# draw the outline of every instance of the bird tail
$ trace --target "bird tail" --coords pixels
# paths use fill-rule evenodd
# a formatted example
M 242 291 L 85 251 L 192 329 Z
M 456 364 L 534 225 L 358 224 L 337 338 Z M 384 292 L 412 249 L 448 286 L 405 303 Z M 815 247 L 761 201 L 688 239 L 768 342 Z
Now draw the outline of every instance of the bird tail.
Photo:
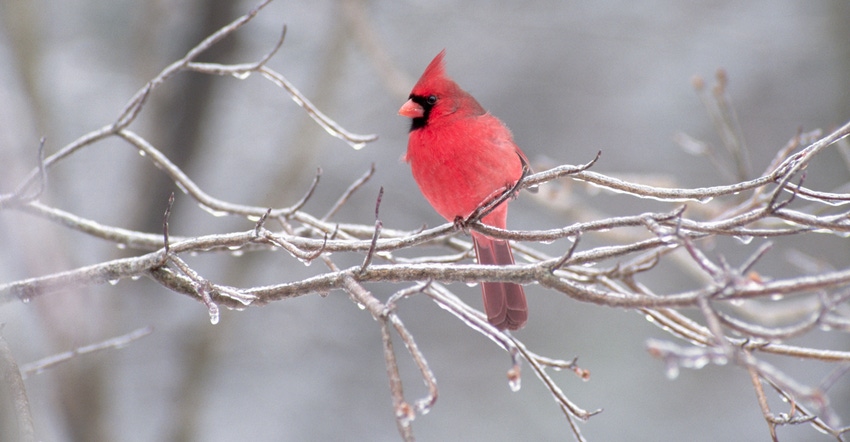
M 523 287 L 519 284 L 506 282 L 483 282 L 482 289 L 484 308 L 490 323 L 500 329 L 518 330 L 526 324 L 528 315 L 527 303 Z M 486 265 L 505 265 L 514 264 L 514 259 L 507 240 L 494 239 L 473 232 L 473 240 L 479 264 Z

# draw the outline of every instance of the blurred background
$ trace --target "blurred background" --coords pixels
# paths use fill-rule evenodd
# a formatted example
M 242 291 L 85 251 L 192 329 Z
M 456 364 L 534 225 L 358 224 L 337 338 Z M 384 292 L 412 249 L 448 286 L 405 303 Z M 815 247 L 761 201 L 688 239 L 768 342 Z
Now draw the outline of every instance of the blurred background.
M 850 4 L 842 0 L 811 2 L 802 0 L 593 2 L 529 1 L 504 6 L 482 1 L 300 1 L 272 2 L 253 22 L 200 58 L 225 63 L 254 61 L 272 48 L 284 23 L 289 27 L 285 44 L 268 65 L 286 76 L 325 113 L 352 132 L 379 134 L 379 140 L 358 151 L 327 135 L 280 89 L 256 75 L 243 80 L 183 72 L 156 90 L 132 128 L 153 143 L 214 197 L 243 204 L 280 207 L 297 202 L 320 167 L 323 172 L 319 188 L 304 210 L 323 215 L 348 185 L 375 164 L 378 172 L 335 218 L 343 222 L 372 224 L 378 188 L 385 186 L 381 217 L 386 228 L 411 229 L 443 223 L 421 196 L 403 161 L 409 122 L 395 114 L 426 64 L 445 47 L 448 73 L 513 130 L 516 141 L 538 167 L 587 162 L 602 149 L 596 172 L 648 177 L 685 188 L 731 183 L 704 158 L 690 155 L 673 142 L 679 132 L 719 145 L 710 121 L 690 83 L 695 74 L 711 84 L 717 67 L 729 72 L 729 88 L 750 153 L 754 178 L 798 129 L 829 129 L 850 120 Z M 156 332 L 126 348 L 81 357 L 25 381 L 39 439 L 55 441 L 397 440 L 377 323 L 341 292 L 300 298 L 239 312 L 224 311 L 219 325 L 212 326 L 204 306 L 144 279 L 39 297 L 29 304 L 0 305 L 1 330 L 20 364 L 152 325 Z M 38 140 L 44 135 L 48 154 L 113 120 L 137 89 L 206 36 L 259 3 L 227 0 L 91 1 L 0 0 L 0 192 L 10 192 L 36 164 Z M 517 336 L 538 354 L 566 359 L 576 356 L 592 377 L 585 383 L 569 373 L 553 373 L 565 393 L 583 408 L 605 410 L 580 427 L 589 440 L 767 440 L 768 433 L 746 372 L 736 367 L 709 367 L 667 379 L 663 364 L 646 354 L 645 339 L 670 337 L 634 312 L 581 304 L 561 295 L 529 286 L 530 322 Z M 436 374 L 441 396 L 431 412 L 413 422 L 419 440 L 570 440 L 568 426 L 555 402 L 527 368 L 521 391 L 512 393 L 505 379 L 511 363 L 503 351 L 421 296 L 403 302 L 399 310 Z M 129 145 L 111 138 L 80 151 L 51 170 L 43 202 L 108 225 L 157 233 L 172 183 Z M 9 209 L 0 214 L 0 283 L 37 276 L 138 253 Z M 545 204 L 524 193 L 511 205 L 510 228 L 541 229 L 569 225 L 593 214 L 621 215 L 673 209 L 673 204 L 591 194 L 579 186 L 564 204 Z M 320 262 L 308 267 L 281 252 L 189 257 L 192 266 L 215 282 L 245 287 L 292 281 L 325 271 Z M 237 217 L 214 218 L 179 191 L 171 221 L 172 235 L 196 235 L 249 230 L 254 223 Z M 848 181 L 848 170 L 836 151 L 828 151 L 815 162 L 806 184 L 827 191 Z M 790 244 L 839 268 L 846 268 L 850 253 L 846 243 L 825 235 L 821 241 Z M 696 284 L 684 274 L 673 272 L 648 284 L 662 294 L 685 290 Z M 414 367 L 397 344 L 409 400 L 426 393 Z M 782 367 L 814 385 L 832 366 L 809 363 Z M 806 426 L 779 429 L 781 440 L 830 440 Z M 850 416 L 847 384 L 830 392 L 839 415 Z M 768 274 L 798 271 L 778 251 Z M 471 305 L 480 306 L 478 287 L 452 286 Z M 367 287 L 383 300 L 399 286 L 378 284 Z M 848 342 L 831 340 L 810 346 L 848 350 Z M 758 246 L 757 241 L 728 258 L 738 263 Z M 363 256 L 333 256 L 340 265 L 359 263 Z M 554 254 L 569 247 L 564 241 L 547 246 Z M 605 239 L 588 237 L 588 247 Z

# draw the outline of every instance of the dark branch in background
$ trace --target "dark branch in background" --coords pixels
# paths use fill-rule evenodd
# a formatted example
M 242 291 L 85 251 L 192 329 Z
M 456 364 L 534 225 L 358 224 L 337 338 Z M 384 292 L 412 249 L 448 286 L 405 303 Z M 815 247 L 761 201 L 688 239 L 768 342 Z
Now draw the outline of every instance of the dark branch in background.
M 6 440 L 18 440 L 28 442 L 36 442 L 34 423 L 30 409 L 28 397 L 21 372 L 2 333 L 3 324 L 0 324 L 0 383 L 0 406 L 0 411 L 5 411 L 10 405 L 13 410 L 14 419 L 12 428 L 0 428 L 0 435 Z M 3 419 L 4 422 L 9 422 L 9 419 Z
M 731 167 L 705 143 L 683 135 L 679 141 L 687 149 L 705 155 L 738 177 L 734 184 L 692 189 L 659 187 L 625 181 L 590 170 L 600 157 L 580 166 L 564 165 L 525 176 L 511 188 L 495 194 L 458 226 L 514 241 L 515 252 L 528 263 L 501 267 L 461 263 L 471 249 L 453 223 L 414 232 L 386 229 L 379 217 L 382 189 L 375 204 L 375 225 L 330 222 L 356 191 L 363 188 L 375 172 L 374 163 L 320 218 L 302 210 L 319 184 L 320 169 L 301 199 L 288 207 L 271 208 L 239 204 L 210 196 L 148 139 L 129 129 L 158 86 L 183 71 L 243 79 L 256 72 L 281 88 L 328 133 L 357 149 L 377 137 L 349 132 L 319 110 L 282 75 L 265 66 L 283 45 L 286 27 L 271 50 L 256 62 L 228 65 L 196 61 L 199 55 L 250 21 L 266 3 L 211 35 L 152 79 L 133 96 L 114 122 L 84 135 L 45 158 L 41 141 L 38 165 L 11 194 L 0 194 L 0 209 L 14 209 L 135 250 L 138 255 L 0 285 L 0 304 L 49 295 L 58 291 L 146 275 L 170 291 L 187 295 L 201 302 L 215 324 L 221 307 L 241 309 L 296 297 L 342 290 L 379 323 L 396 425 L 403 440 L 413 440 L 412 420 L 428 411 L 439 397 L 435 377 L 404 321 L 404 298 L 426 295 L 446 311 L 505 350 L 510 359 L 506 372 L 509 387 L 518 389 L 521 384 L 521 361 L 525 360 L 565 414 L 570 431 L 576 440 L 584 440 L 577 423 L 598 414 L 575 405 L 547 373 L 547 369 L 572 371 L 586 381 L 590 372 L 571 361 L 552 359 L 533 353 L 519 340 L 489 324 L 483 314 L 460 300 L 443 284 L 457 282 L 507 281 L 538 285 L 585 303 L 636 310 L 684 344 L 649 339 L 649 353 L 663 361 L 668 375 L 675 378 L 681 368 L 700 368 L 708 364 L 733 364 L 748 372 L 772 438 L 781 425 L 807 423 L 839 439 L 846 429 L 841 428 L 825 393 L 850 368 L 850 352 L 788 345 L 779 341 L 820 329 L 825 332 L 850 331 L 847 302 L 850 297 L 850 268 L 824 270 L 801 276 L 760 275 L 751 270 L 765 256 L 774 252 L 782 238 L 821 232 L 844 238 L 850 230 L 850 213 L 842 209 L 850 194 L 805 188 L 803 179 L 813 157 L 849 134 L 850 122 L 821 138 L 820 132 L 798 133 L 778 153 L 761 176 L 749 180 L 749 159 L 737 119 L 726 93 L 727 76 L 721 72 L 712 94 L 702 94 L 702 81 L 694 82 L 722 139 Z M 140 152 L 191 199 L 213 214 L 247 218 L 246 231 L 184 237 L 171 236 L 168 229 L 173 194 L 162 218 L 162 234 L 141 232 L 98 223 L 39 202 L 51 167 L 80 150 L 114 136 Z M 508 231 L 482 225 L 476 221 L 517 192 L 567 177 L 620 194 L 671 202 L 689 202 L 667 212 L 607 217 L 546 230 Z M 308 278 L 259 287 L 229 287 L 214 282 L 193 269 L 189 255 L 238 251 L 245 253 L 272 250 L 306 263 L 320 259 L 328 269 Z M 760 358 L 765 355 L 838 363 L 832 375 L 815 388 L 803 385 Z M 700 278 L 701 287 L 686 291 L 659 294 L 635 276 L 653 273 L 661 262 L 668 262 Z M 777 327 L 749 303 L 788 297 L 809 301 L 794 320 Z M 401 340 L 427 388 L 425 396 L 411 402 L 405 394 L 393 339 Z M 750 256 L 737 266 L 703 251 L 703 241 L 719 237 L 738 237 Z M 26 370 L 40 371 L 68 358 L 105 348 L 118 348 L 151 331 L 143 330 L 35 363 Z M 398 282 L 407 285 L 384 301 L 375 297 L 363 283 Z M 568 249 L 552 257 L 526 243 L 547 242 L 565 238 L 573 239 Z M 332 258 L 338 252 L 363 253 L 364 259 L 360 266 L 340 268 Z M 441 249 L 434 256 L 395 257 L 393 252 L 425 245 Z M 764 385 L 791 404 L 788 413 L 774 413 L 770 407 Z M 585 235 L 617 238 L 608 245 L 585 246 Z M 686 317 L 678 309 L 691 308 L 702 316 L 697 320 Z M 752 237 L 770 237 L 773 241 L 749 246 Z M 19 424 L 31 418 L 20 413 Z

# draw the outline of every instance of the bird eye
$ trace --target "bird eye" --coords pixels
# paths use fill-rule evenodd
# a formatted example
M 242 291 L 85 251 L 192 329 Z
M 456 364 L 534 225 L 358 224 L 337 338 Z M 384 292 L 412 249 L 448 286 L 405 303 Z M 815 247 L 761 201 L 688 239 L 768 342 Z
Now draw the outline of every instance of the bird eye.
M 432 105 L 436 103 L 437 101 L 437 97 L 434 95 L 429 95 L 426 100 L 427 104 Z

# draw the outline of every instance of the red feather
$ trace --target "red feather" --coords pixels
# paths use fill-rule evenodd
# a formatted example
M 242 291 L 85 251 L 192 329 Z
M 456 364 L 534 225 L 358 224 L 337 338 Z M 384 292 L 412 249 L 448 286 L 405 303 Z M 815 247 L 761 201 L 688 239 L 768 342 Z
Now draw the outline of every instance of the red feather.
M 450 221 L 468 216 L 479 207 L 515 184 L 522 176 L 527 159 L 521 150 L 514 144 L 511 132 L 500 120 L 486 112 L 472 96 L 463 90 L 445 74 L 442 51 L 435 57 L 411 91 L 410 98 L 400 109 L 399 114 L 413 118 L 405 160 L 410 164 L 414 178 L 425 197 L 440 215 Z M 527 320 L 527 305 L 523 287 L 515 283 L 487 282 L 482 284 L 484 304 L 489 322 L 499 328 L 515 330 L 524 326 Z M 507 241 L 494 239 L 473 231 L 473 239 L 479 264 L 492 265 L 505 265 L 515 263 Z M 485 224 L 506 229 L 507 201 L 481 220 Z

